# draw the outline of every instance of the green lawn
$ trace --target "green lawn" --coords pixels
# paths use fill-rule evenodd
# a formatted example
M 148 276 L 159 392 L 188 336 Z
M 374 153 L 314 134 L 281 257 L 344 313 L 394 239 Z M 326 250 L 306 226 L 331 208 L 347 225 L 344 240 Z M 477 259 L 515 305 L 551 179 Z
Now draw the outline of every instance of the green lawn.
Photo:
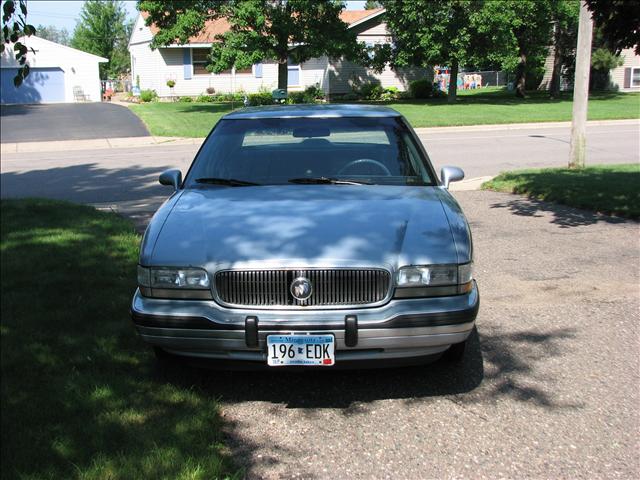
M 559 169 L 561 168 L 521 170 L 503 173 L 492 180 L 483 184 L 483 189 L 512 193 L 523 194 L 542 200 L 556 202 L 575 207 L 633 218 L 640 218 L 640 164 L 624 164 L 620 165 L 599 165 L 577 170 Z
M 188 369 L 158 368 L 151 351 L 136 338 L 129 316 L 129 303 L 135 287 L 135 271 L 139 238 L 130 223 L 111 213 L 99 212 L 89 207 L 47 200 L 3 200 L 0 205 L 1 215 L 0 257 L 1 261 L 1 477 L 32 479 L 178 479 L 222 478 L 233 469 L 221 443 L 221 422 L 216 402 L 197 387 L 197 376 Z
M 386 103 L 378 103 L 394 108 L 405 116 L 414 127 L 424 127 L 562 121 L 571 121 L 572 103 L 570 94 L 564 94 L 560 99 L 550 99 L 546 92 L 530 92 L 529 98 L 524 100 L 518 99 L 512 93 L 503 89 L 490 88 L 481 90 L 461 92 L 455 104 L 448 104 L 446 99 L 417 100 Z M 230 103 L 158 103 L 134 105 L 130 107 L 146 124 L 153 135 L 162 136 L 205 137 L 222 115 L 232 110 Z M 632 93 L 604 93 L 592 95 L 589 104 L 589 120 L 597 120 L 640 118 L 640 94 Z M 242 106 L 236 103 L 236 107 Z

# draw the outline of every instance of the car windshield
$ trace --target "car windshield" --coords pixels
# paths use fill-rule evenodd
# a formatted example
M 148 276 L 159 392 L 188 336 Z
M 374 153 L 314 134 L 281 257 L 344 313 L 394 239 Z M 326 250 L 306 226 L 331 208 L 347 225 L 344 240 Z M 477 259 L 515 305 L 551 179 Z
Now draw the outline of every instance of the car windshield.
M 368 118 L 354 117 L 350 118 L 278 118 L 222 120 L 208 138 L 194 161 L 185 181 L 186 188 L 209 188 L 216 186 L 289 185 L 293 184 L 384 185 L 435 185 L 428 163 L 409 131 L 400 118 L 388 117 Z

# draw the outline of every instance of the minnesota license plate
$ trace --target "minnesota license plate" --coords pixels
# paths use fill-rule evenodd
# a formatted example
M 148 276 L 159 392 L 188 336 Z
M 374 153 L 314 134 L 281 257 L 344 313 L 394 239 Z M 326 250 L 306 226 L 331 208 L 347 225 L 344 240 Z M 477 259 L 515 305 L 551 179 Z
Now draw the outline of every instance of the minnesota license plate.
M 333 335 L 303 335 L 271 335 L 267 336 L 267 360 L 269 366 L 290 366 L 294 365 L 309 366 L 331 366 L 335 364 L 335 341 Z

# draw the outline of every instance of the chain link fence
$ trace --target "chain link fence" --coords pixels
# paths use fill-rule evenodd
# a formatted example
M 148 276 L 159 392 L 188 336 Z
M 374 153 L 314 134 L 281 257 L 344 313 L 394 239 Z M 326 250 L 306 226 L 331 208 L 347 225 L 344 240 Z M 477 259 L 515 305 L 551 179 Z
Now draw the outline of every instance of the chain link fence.
M 507 86 L 509 81 L 511 80 L 508 73 L 504 71 L 470 71 L 466 72 L 459 72 L 458 77 L 462 82 L 464 87 L 464 77 L 467 75 L 481 75 L 481 83 L 482 87 L 486 87 L 491 86 L 491 87 L 500 86 Z

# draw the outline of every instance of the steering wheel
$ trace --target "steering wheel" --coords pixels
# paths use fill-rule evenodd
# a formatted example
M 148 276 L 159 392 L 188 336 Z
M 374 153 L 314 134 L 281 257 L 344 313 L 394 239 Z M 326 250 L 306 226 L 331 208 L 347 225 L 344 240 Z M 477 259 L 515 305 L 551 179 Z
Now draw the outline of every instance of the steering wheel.
M 367 158 L 357 159 L 352 161 L 348 163 L 340 169 L 337 173 L 338 175 L 342 175 L 350 168 L 357 165 L 366 164 L 371 164 L 375 166 L 381 170 L 386 176 L 392 176 L 392 174 L 388 168 L 382 163 L 376 160 Z

